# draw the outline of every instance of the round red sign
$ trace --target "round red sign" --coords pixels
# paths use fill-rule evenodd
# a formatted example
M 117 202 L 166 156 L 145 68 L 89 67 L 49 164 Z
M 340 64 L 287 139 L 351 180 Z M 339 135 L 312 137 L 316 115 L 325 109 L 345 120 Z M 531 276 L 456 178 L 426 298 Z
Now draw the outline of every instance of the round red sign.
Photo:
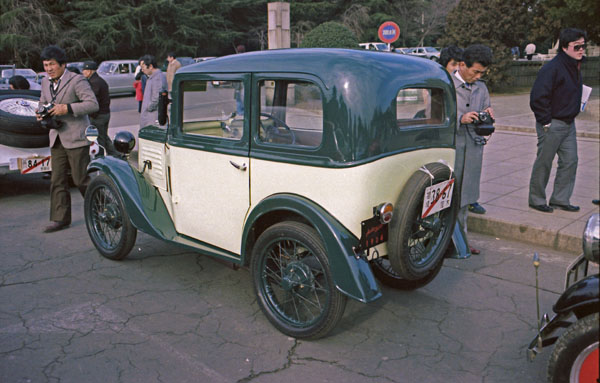
M 399 26 L 395 23 L 391 21 L 387 21 L 380 25 L 378 32 L 378 35 L 381 41 L 389 44 L 395 42 L 399 38 L 400 30 Z

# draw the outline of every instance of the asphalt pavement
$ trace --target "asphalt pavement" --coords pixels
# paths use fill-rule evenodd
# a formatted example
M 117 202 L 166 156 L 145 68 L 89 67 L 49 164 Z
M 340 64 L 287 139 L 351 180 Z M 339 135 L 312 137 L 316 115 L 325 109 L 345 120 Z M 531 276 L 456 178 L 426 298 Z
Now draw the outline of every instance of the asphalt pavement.
M 476 232 L 538 245 L 548 246 L 557 250 L 576 254 L 581 252 L 581 236 L 588 217 L 600 208 L 591 201 L 600 198 L 600 155 L 599 100 L 597 95 L 591 99 L 584 112 L 580 113 L 576 120 L 578 151 L 579 160 L 576 181 L 571 204 L 580 206 L 581 210 L 576 213 L 556 210 L 552 213 L 543 213 L 528 207 L 528 193 L 530 176 L 537 149 L 537 139 L 534 116 L 529 107 L 529 93 L 524 94 L 491 96 L 491 101 L 496 117 L 496 131 L 492 136 L 485 148 L 479 203 L 488 211 L 483 215 L 469 213 L 468 224 L 469 231 Z M 552 192 L 557 163 L 555 159 L 546 192 L 548 199 Z

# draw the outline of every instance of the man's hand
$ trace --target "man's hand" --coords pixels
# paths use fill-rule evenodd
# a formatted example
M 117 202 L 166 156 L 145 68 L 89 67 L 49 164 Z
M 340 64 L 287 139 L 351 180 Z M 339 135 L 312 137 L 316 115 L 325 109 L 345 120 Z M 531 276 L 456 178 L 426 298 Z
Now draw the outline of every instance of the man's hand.
M 472 111 L 464 114 L 461 118 L 460 122 L 463 124 L 470 124 L 475 122 L 478 121 L 478 112 L 474 111 Z
M 57 104 L 50 110 L 50 114 L 54 116 L 60 116 L 68 114 L 68 108 L 67 104 Z
M 494 112 L 492 108 L 490 107 L 489 107 L 486 109 L 484 110 L 489 113 L 491 117 L 495 120 Z

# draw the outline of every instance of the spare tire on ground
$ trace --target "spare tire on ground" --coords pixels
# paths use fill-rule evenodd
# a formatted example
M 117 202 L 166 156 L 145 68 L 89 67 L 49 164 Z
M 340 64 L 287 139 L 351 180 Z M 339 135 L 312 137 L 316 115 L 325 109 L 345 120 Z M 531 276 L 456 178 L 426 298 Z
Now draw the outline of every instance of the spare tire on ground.
M 457 188 L 454 187 L 451 206 L 426 217 L 421 218 L 425 189 L 429 186 L 451 179 L 451 171 L 447 166 L 441 163 L 431 163 L 424 166 L 429 173 L 419 170 L 410 177 L 394 206 L 394 214 L 389 228 L 388 255 L 391 266 L 400 278 L 413 281 L 422 280 L 428 280 L 439 271 L 440 265 L 443 261 L 446 249 L 450 242 L 456 219 L 458 200 Z

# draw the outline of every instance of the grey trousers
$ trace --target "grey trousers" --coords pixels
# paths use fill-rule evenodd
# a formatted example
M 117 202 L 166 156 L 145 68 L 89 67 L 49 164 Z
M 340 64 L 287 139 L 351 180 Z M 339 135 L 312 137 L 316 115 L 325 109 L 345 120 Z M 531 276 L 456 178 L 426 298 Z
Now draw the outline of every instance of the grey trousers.
M 530 180 L 529 195 L 529 205 L 541 205 L 546 204 L 546 190 L 554 158 L 558 154 L 558 166 L 555 178 L 553 191 L 549 201 L 550 204 L 569 205 L 575 182 L 578 160 L 575 123 L 568 124 L 560 120 L 553 119 L 550 127 L 545 131 L 540 123 L 536 123 L 536 129 L 538 137 L 537 150 L 537 156 L 534 163 Z

